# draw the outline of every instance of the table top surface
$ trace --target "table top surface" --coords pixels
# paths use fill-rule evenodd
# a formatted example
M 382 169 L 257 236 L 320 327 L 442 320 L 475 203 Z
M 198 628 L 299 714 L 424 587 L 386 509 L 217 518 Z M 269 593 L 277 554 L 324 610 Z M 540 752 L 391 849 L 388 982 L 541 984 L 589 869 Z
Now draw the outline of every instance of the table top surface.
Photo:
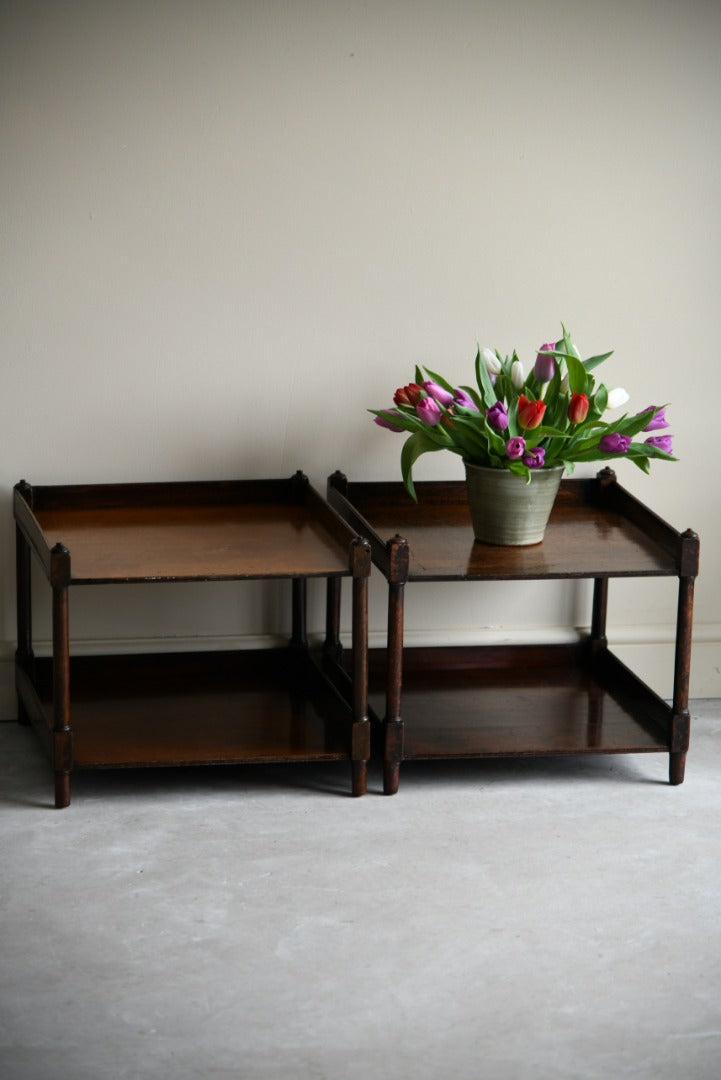
M 292 501 L 282 487 L 277 498 L 266 492 L 261 496 L 240 486 L 226 497 L 225 492 L 198 486 L 178 495 L 169 487 L 158 487 L 156 500 L 151 486 L 137 490 L 108 487 L 82 489 L 34 488 L 32 514 L 40 530 L 38 542 L 50 549 L 61 543 L 70 553 L 71 583 L 106 583 L 136 581 L 211 580 L 304 576 L 344 576 L 349 574 L 349 549 L 354 535 L 347 526 L 314 498 Z
M 349 484 L 347 499 L 365 522 L 374 541 L 376 562 L 381 548 L 397 535 L 407 541 L 409 553 L 409 580 L 458 580 L 529 579 L 608 576 L 660 576 L 677 574 L 677 561 L 670 549 L 677 534 L 648 511 L 648 528 L 619 511 L 590 504 L 583 495 L 587 491 L 582 482 L 564 481 L 550 518 L 543 542 L 529 546 L 497 546 L 479 542 L 474 539 L 464 484 L 434 482 L 418 485 L 419 501 L 413 504 L 399 484 Z M 356 520 L 352 525 L 362 531 Z

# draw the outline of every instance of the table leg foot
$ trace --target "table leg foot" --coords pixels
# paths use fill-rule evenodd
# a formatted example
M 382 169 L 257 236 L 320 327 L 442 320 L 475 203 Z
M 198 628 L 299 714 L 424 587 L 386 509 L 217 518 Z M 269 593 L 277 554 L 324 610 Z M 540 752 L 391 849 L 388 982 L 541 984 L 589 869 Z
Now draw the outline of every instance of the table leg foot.
M 400 763 L 387 763 L 384 765 L 383 782 L 383 786 L 384 794 L 388 795 L 392 795 L 397 793 L 399 785 L 400 773 Z
M 69 773 L 62 771 L 55 772 L 55 807 L 59 809 L 65 808 L 70 805 L 70 777 Z
M 353 797 L 358 797 L 366 794 L 367 788 L 367 762 L 363 761 L 352 761 L 352 793 Z
M 683 783 L 685 772 L 686 752 L 672 752 L 669 757 L 669 783 L 676 786 Z

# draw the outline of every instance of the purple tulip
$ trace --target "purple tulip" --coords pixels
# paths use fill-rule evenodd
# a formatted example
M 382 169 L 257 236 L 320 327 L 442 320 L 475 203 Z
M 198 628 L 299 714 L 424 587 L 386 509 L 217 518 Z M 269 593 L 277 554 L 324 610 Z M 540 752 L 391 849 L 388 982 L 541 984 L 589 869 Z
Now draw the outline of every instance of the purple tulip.
M 432 380 L 425 380 L 422 385 L 429 396 L 446 408 L 452 404 L 454 400 L 454 396 Z
M 602 452 L 607 453 L 622 454 L 626 453 L 631 443 L 631 438 L 621 434 L 615 432 L 604 435 L 600 440 L 599 448 Z
M 374 422 L 382 427 L 395 432 L 400 432 L 405 429 L 397 426 L 385 417 L 379 416 L 374 416 Z M 387 413 L 400 416 L 401 415 L 397 409 L 389 409 Z
M 661 429 L 669 426 L 665 416 L 665 408 L 660 408 L 645 427 L 643 431 L 651 431 Z M 647 412 L 652 409 L 656 409 L 656 406 L 649 406 L 641 412 Z
M 507 457 L 511 460 L 517 460 L 521 458 L 525 451 L 525 440 L 521 437 L 515 437 L 510 439 L 506 445 L 506 451 Z
M 645 441 L 646 444 L 657 448 L 669 454 L 672 454 L 672 435 L 664 435 L 660 436 L 649 437 Z M 649 430 L 648 428 L 643 430 Z
M 489 425 L 498 431 L 502 431 L 508 428 L 508 419 L 507 410 L 505 405 L 502 401 L 497 401 L 486 411 L 486 415 Z
M 544 466 L 545 456 L 545 449 L 541 447 L 537 447 L 523 455 L 523 464 L 530 468 L 541 468 Z
M 536 359 L 534 369 L 534 373 L 539 382 L 544 383 L 552 380 L 555 372 L 555 361 L 552 352 L 555 348 L 555 343 L 546 343 L 541 346 Z
M 430 426 L 436 426 L 440 422 L 442 415 L 441 411 L 435 400 L 431 397 L 426 397 L 419 401 L 415 407 L 417 415 L 422 422 Z
M 460 388 L 456 388 L 455 393 L 455 403 L 463 407 L 476 411 L 478 411 L 476 404 L 467 392 Z

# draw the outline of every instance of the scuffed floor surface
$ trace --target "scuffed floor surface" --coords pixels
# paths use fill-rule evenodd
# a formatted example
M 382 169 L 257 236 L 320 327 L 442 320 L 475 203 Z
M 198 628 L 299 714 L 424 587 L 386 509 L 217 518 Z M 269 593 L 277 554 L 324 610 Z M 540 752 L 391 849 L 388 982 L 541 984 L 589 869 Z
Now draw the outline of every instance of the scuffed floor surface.
M 85 773 L 74 777 L 70 809 L 52 810 L 52 778 L 31 730 L 0 723 L 0 1075 L 6 1080 L 318 1080 L 623 1080 L 716 1080 L 721 1072 L 721 708 L 718 702 L 695 702 L 686 783 L 668 787 L 666 754 L 539 761 L 405 764 L 398 796 L 384 799 L 375 767 L 368 796 L 353 801 L 344 765 Z

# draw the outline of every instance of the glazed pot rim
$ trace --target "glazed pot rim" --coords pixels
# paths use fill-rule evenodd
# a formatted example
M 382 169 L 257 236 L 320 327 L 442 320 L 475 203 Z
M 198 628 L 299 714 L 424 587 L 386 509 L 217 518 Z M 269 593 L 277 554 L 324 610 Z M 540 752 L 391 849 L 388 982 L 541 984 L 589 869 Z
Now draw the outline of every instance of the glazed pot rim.
M 463 462 L 465 467 L 489 473 L 500 474 L 507 474 L 513 476 L 520 475 L 502 466 L 498 467 L 475 464 L 463 458 Z M 565 465 L 558 465 L 556 466 L 544 466 L 530 470 L 532 475 L 536 474 L 551 474 L 564 471 Z

